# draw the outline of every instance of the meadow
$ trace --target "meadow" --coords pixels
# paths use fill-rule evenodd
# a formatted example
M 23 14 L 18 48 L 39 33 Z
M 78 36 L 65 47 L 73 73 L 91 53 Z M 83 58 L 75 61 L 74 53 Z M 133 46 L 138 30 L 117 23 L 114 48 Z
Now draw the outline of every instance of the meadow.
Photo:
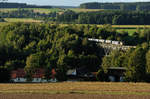
M 7 20 L 8 23 L 13 22 L 27 22 L 28 23 L 35 22 L 39 23 L 40 22 L 44 22 L 42 20 L 38 20 L 30 18 L 4 18 L 6 22 Z
M 92 12 L 99 11 L 103 11 L 105 9 L 89 9 L 77 8 L 70 8 L 68 9 L 78 13 L 83 12 Z
M 53 12 L 60 12 L 64 11 L 64 9 L 56 8 L 48 8 L 50 9 L 46 8 L 24 8 L 22 9 L 29 10 L 33 10 L 35 12 L 42 13 L 46 13 L 47 14 Z M 0 12 L 9 12 L 18 10 L 18 8 L 0 8 Z
M 103 11 L 103 9 L 88 9 L 74 8 L 68 8 L 64 9 L 60 8 L 48 8 L 50 9 L 46 8 L 23 8 L 26 10 L 33 10 L 34 12 L 45 13 L 47 14 L 53 12 L 64 12 L 66 10 L 71 10 L 77 12 L 77 13 L 82 12 L 92 12 L 99 11 Z M 1 7 L 0 12 L 9 12 L 19 10 L 16 8 L 2 8 Z

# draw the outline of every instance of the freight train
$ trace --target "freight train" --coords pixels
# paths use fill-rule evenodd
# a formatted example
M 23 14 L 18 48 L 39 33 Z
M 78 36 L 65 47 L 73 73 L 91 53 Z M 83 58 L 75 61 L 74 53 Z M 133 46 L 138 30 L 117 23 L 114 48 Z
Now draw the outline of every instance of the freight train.
M 89 41 L 93 41 L 99 43 L 114 44 L 115 45 L 123 45 L 123 42 L 119 41 L 107 40 L 102 39 L 98 39 L 88 38 Z

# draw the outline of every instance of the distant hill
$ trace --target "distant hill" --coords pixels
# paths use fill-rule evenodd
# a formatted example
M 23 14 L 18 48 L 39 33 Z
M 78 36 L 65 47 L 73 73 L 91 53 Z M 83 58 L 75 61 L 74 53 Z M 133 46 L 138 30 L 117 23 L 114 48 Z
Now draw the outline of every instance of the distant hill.
M 79 8 L 79 5 L 78 7 L 76 6 L 51 6 L 54 8 L 65 8 L 63 9 L 68 8 Z
M 0 8 L 53 8 L 50 6 L 45 6 L 33 5 L 29 5 L 25 3 L 10 3 L 4 2 L 0 2 Z
M 109 9 L 124 10 L 150 10 L 150 2 L 132 2 L 128 3 L 130 2 L 126 3 L 128 2 L 124 3 L 126 2 L 120 3 L 122 2 L 118 3 L 103 3 L 95 2 L 91 2 L 89 3 L 84 3 L 80 5 L 80 8 L 91 9 Z

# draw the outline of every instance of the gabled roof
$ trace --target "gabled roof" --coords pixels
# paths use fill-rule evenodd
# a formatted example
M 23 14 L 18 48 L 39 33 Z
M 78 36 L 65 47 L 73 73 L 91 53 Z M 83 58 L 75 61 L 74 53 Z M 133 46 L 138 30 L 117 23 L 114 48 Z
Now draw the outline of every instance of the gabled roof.
M 76 69 L 71 69 L 69 70 L 68 70 L 66 74 L 69 75 L 76 75 L 77 74 Z

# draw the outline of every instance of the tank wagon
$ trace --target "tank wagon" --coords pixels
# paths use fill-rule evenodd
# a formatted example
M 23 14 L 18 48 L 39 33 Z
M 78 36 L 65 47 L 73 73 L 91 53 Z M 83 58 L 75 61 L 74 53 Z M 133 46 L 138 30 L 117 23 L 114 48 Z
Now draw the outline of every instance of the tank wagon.
M 119 41 L 107 40 L 102 39 L 98 39 L 88 38 L 89 41 L 93 41 L 99 43 L 103 43 L 116 45 L 123 45 L 123 42 Z

